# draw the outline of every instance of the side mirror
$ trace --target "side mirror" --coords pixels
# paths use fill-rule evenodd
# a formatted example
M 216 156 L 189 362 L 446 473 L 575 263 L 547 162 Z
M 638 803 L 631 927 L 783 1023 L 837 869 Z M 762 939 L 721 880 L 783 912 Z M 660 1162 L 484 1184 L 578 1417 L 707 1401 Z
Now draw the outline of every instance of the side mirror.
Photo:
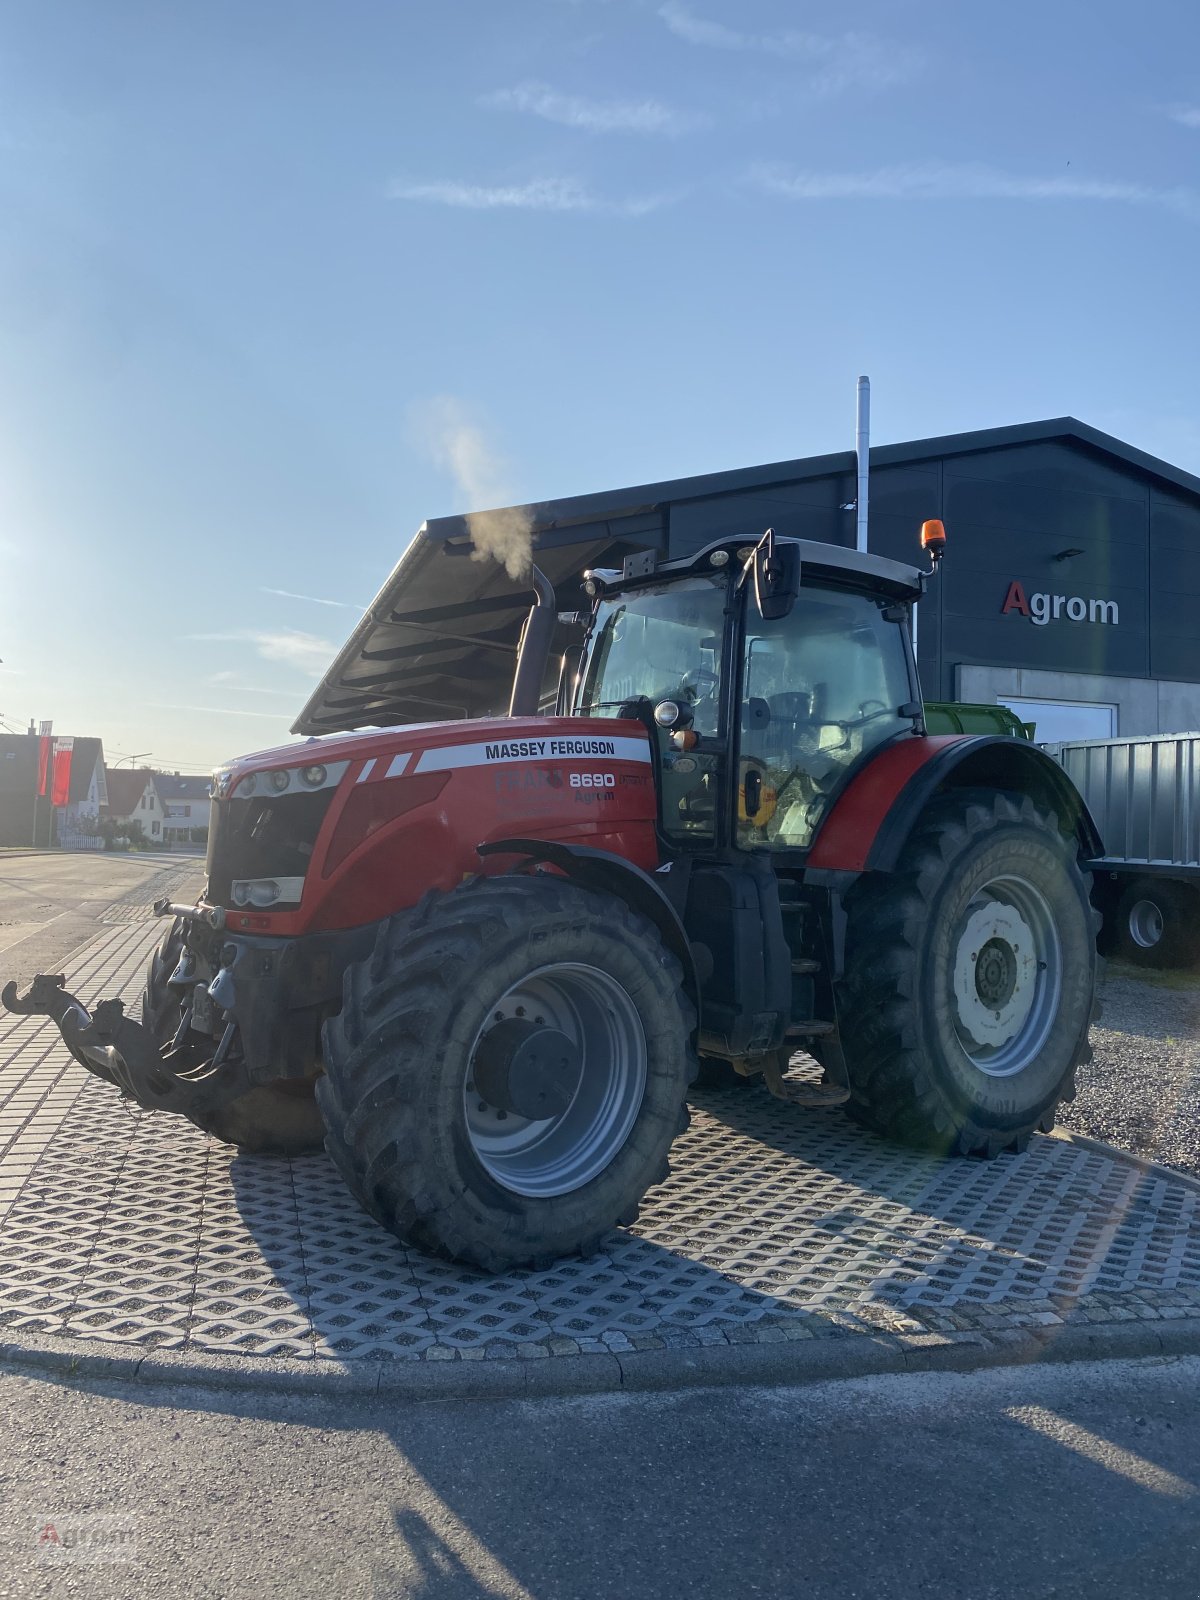
M 788 616 L 798 596 L 800 585 L 801 566 L 798 546 L 793 542 L 776 542 L 773 530 L 769 530 L 756 548 L 753 560 L 756 603 L 762 620 L 778 620 Z

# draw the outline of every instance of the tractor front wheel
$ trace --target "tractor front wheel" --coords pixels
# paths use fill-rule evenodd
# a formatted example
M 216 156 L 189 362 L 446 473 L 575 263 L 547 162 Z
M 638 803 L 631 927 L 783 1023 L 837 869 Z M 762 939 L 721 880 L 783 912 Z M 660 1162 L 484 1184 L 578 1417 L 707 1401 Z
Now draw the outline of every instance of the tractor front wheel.
M 688 1124 L 684 1100 L 695 1065 L 690 1040 L 695 1021 L 680 969 L 652 926 L 617 899 L 587 892 L 555 876 L 538 874 L 477 880 L 447 894 L 435 894 L 383 925 L 373 956 L 347 971 L 342 1011 L 324 1029 L 325 1076 L 316 1085 L 330 1154 L 363 1207 L 394 1234 L 420 1248 L 495 1270 L 594 1250 L 613 1225 L 633 1221 L 645 1190 L 666 1176 L 669 1143 Z
M 1032 1132 L 1052 1128 L 1058 1103 L 1073 1096 L 1076 1067 L 1090 1058 L 1088 1027 L 1093 1014 L 1098 916 L 1089 903 L 1089 879 L 1078 863 L 1075 844 L 1026 797 L 972 792 L 949 796 L 935 804 L 909 840 L 895 874 L 885 879 L 864 879 L 848 902 L 846 977 L 839 1005 L 852 1092 L 847 1112 L 876 1131 L 920 1147 L 983 1157 L 1024 1148 Z

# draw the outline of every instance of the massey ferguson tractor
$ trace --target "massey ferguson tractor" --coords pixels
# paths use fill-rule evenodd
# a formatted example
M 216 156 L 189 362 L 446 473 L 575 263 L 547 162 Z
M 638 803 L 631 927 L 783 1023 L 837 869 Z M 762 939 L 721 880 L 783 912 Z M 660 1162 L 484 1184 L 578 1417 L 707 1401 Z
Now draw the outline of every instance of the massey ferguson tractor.
M 632 556 L 623 570 L 586 573 L 591 618 L 577 671 L 564 672 L 554 715 L 538 714 L 556 625 L 553 589 L 537 570 L 506 718 L 395 727 L 330 736 L 248 756 L 215 773 L 206 889 L 196 906 L 158 905 L 173 922 L 150 966 L 139 1023 L 110 1000 L 89 1011 L 52 975 L 2 997 L 9 1010 L 52 1016 L 76 1060 L 141 1107 L 177 1113 L 242 1149 L 293 1154 L 325 1147 L 363 1208 L 407 1243 L 494 1270 L 593 1250 L 664 1176 L 694 1079 L 756 1078 L 794 1106 L 837 1106 L 878 1134 L 939 1152 L 988 1157 L 1023 1147 L 1034 1130 L 1049 1130 L 1089 1051 L 1096 959 L 1088 864 L 1101 842 L 1065 772 L 1032 744 L 1007 737 L 927 735 L 909 619 L 930 573 L 877 556 L 770 535 L 722 539 L 684 561 Z M 796 1053 L 815 1058 L 823 1078 L 788 1081 Z M 922 538 L 936 566 L 942 525 L 926 524 Z

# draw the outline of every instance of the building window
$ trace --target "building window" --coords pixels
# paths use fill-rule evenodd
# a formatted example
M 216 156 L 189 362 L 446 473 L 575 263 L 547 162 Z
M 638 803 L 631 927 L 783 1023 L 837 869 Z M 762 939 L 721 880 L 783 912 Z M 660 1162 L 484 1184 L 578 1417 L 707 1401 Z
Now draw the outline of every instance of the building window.
M 156 821 L 151 824 L 151 831 L 152 835 L 157 836 L 160 830 L 160 824 Z

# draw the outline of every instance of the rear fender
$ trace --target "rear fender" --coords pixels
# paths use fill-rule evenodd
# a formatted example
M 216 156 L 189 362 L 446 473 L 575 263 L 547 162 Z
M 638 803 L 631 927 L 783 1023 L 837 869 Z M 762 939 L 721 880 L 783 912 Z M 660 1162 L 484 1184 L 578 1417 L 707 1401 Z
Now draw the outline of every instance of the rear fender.
M 1075 837 L 1081 856 L 1090 860 L 1104 853 L 1101 838 L 1085 802 L 1061 766 L 1037 746 L 1007 736 L 945 736 L 906 737 L 885 746 L 853 777 L 820 828 L 806 862 L 809 869 L 893 872 L 907 840 L 933 796 L 963 788 L 982 788 L 1029 796 L 1043 809 L 1054 814 L 1065 837 Z
M 510 854 L 523 856 L 533 863 L 544 861 L 584 887 L 618 897 L 655 926 L 670 951 L 682 963 L 686 994 L 698 1008 L 700 988 L 695 957 L 678 910 L 654 876 L 621 857 L 594 848 L 565 842 L 515 838 L 493 841 L 477 846 L 478 855 Z M 674 863 L 672 875 L 679 873 L 683 863 Z

